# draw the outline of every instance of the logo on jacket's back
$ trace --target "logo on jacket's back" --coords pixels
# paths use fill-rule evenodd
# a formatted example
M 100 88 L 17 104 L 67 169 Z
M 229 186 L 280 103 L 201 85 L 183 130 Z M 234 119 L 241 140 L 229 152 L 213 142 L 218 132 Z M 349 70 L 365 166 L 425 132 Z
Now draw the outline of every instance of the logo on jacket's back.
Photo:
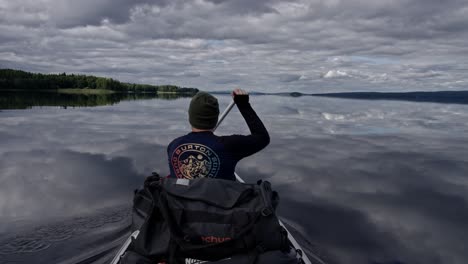
M 189 143 L 181 145 L 175 149 L 173 153 L 171 158 L 171 162 L 175 172 L 177 178 L 185 178 L 189 179 L 201 177 L 216 177 L 220 167 L 220 164 L 218 156 L 215 152 L 205 145 L 193 143 Z

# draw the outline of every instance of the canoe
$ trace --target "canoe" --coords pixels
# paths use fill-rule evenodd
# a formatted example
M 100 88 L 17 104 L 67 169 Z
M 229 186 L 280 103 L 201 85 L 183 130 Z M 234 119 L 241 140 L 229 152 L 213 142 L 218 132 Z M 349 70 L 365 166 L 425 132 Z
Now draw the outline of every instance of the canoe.
M 291 250 L 295 254 L 298 259 L 298 263 L 311 264 L 327 264 L 319 256 L 309 253 L 313 261 L 313 263 L 309 258 L 300 245 L 281 221 L 279 221 L 280 225 L 284 227 L 288 234 L 288 238 Z M 136 230 L 131 234 L 121 247 L 113 259 L 111 264 L 119 264 L 120 261 L 133 241 L 137 238 L 139 234 L 139 230 Z M 235 103 L 232 101 L 219 118 L 218 122 L 214 130 L 219 126 L 233 107 Z M 185 264 L 208 263 L 205 261 L 190 259 L 186 259 Z M 236 173 L 234 173 L 237 180 L 242 183 L 246 182 Z
M 280 225 L 287 231 L 290 248 L 290 254 L 294 254 L 297 259 L 298 259 L 298 263 L 311 264 L 327 264 L 320 257 L 309 252 L 310 258 L 304 251 L 301 246 L 297 241 L 292 235 L 284 224 L 279 220 Z M 112 261 L 111 264 L 120 264 L 120 259 L 124 256 L 131 244 L 138 236 L 140 232 L 139 230 L 134 230 L 136 231 L 132 232 L 117 252 Z M 199 260 L 191 259 L 186 259 L 185 262 L 187 264 L 206 263 L 210 263 L 208 262 Z M 236 172 L 235 175 L 238 181 L 244 183 L 243 179 L 239 177 L 239 176 Z
M 298 259 L 298 263 L 309 264 L 327 264 L 317 256 L 312 255 L 313 263 L 304 252 L 301 247 L 293 237 L 289 235 L 289 241 L 291 245 L 291 250 L 294 251 Z M 111 264 L 120 264 L 120 261 L 133 241 L 137 238 L 139 234 L 138 229 L 130 235 L 117 252 L 112 261 Z M 209 262 L 193 259 L 186 259 L 185 264 L 209 263 Z

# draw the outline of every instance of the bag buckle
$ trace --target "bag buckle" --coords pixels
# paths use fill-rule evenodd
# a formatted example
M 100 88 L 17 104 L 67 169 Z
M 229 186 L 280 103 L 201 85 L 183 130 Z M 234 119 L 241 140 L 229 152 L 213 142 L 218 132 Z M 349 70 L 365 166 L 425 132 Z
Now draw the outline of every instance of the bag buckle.
M 267 207 L 263 209 L 262 210 L 261 212 L 262 216 L 268 216 L 272 214 L 274 212 L 269 208 Z

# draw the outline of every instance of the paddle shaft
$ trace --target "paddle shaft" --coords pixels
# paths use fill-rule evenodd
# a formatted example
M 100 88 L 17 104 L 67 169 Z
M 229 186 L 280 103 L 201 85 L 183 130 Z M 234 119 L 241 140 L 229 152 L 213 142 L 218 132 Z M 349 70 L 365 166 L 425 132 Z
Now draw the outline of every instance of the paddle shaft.
M 235 104 L 235 103 L 236 102 L 232 101 L 221 115 L 219 118 L 219 119 L 216 126 L 215 126 L 214 130 L 216 130 L 221 123 L 225 118 L 231 110 Z

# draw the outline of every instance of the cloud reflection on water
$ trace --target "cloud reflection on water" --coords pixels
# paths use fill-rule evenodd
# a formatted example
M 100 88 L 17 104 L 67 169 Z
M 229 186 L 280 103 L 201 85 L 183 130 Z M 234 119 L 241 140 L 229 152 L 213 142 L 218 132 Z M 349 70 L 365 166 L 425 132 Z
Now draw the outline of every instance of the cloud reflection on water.
M 252 98 L 253 105 L 271 133 L 272 143 L 263 151 L 240 162 L 238 166 L 239 174 L 249 180 L 267 177 L 280 192 L 282 199 L 280 212 L 286 221 L 305 231 L 304 237 L 322 248 L 340 263 L 464 263 L 468 256 L 464 247 L 464 234 L 468 234 L 468 182 L 466 175 L 468 168 L 468 139 L 465 135 L 468 130 L 468 107 L 461 105 L 449 105 L 378 101 L 346 100 L 329 98 L 258 96 Z M 187 114 L 188 98 L 174 101 L 150 100 L 121 103 L 117 105 L 92 108 L 46 108 L 18 111 L 5 111 L 0 113 L 0 197 L 0 210 L 6 217 L 37 215 L 42 211 L 55 215 L 88 211 L 114 204 L 130 202 L 132 189 L 140 184 L 144 176 L 155 170 L 164 175 L 168 173 L 165 148 L 172 139 L 188 132 Z M 218 134 L 247 133 L 247 127 L 235 108 L 220 128 Z M 230 97 L 220 96 L 221 107 L 227 106 Z
M 293 140 L 281 140 L 274 142 L 261 157 L 255 160 L 243 161 L 241 173 L 252 179 L 267 178 L 276 185 L 283 198 L 282 215 L 300 224 L 313 241 L 318 242 L 343 263 L 370 263 L 378 260 L 382 261 L 399 260 L 405 263 L 447 263 L 447 259 L 453 259 L 453 263 L 462 263 L 468 256 L 464 250 L 463 242 L 467 231 L 468 211 L 466 190 L 468 165 L 466 158 L 468 151 L 459 143 L 468 143 L 466 139 L 446 139 L 442 142 L 431 143 L 435 138 L 416 138 L 401 136 L 357 136 L 353 135 L 327 138 L 301 138 Z M 269 164 L 260 168 L 258 164 Z
M 3 154 L 0 163 L 1 179 L 0 206 L 2 218 L 30 218 L 38 220 L 42 218 L 59 217 L 88 213 L 103 207 L 119 205 L 123 203 L 129 204 L 132 196 L 131 190 L 138 186 L 142 177 L 135 170 L 131 160 L 125 157 L 108 158 L 101 154 L 82 153 L 66 150 L 30 150 L 32 151 L 8 152 Z

